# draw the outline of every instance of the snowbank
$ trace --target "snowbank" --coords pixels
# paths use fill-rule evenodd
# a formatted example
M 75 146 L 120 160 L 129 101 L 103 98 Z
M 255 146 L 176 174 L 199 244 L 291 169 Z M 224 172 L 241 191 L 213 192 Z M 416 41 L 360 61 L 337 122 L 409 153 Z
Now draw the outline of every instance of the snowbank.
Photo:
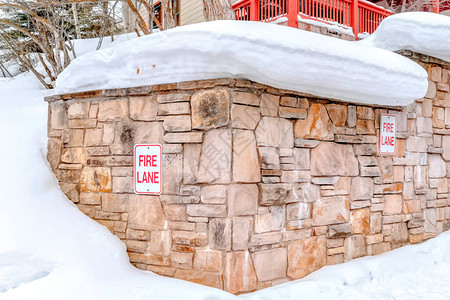
M 244 78 L 279 88 L 286 89 L 353 102 L 384 105 L 405 105 L 418 98 L 423 97 L 427 89 L 427 74 L 421 67 L 408 59 L 389 51 L 287 27 L 259 22 L 233 21 L 216 21 L 180 27 L 123 43 L 114 48 L 88 53 L 75 59 L 56 81 L 58 93 L 97 89 L 129 87 L 145 85 L 227 77 Z
M 446 61 L 450 62 L 450 17 L 441 14 L 422 12 L 408 12 L 410 13 L 395 14 L 383 20 L 375 32 L 369 37 L 360 42 L 360 43 L 377 47 L 392 51 L 403 50 L 409 50 L 432 56 Z
M 18 299 L 50 300 L 155 299 L 227 299 L 234 296 L 222 291 L 184 281 L 163 277 L 136 269 L 130 264 L 124 244 L 104 227 L 86 216 L 63 195 L 46 159 L 47 103 L 42 99 L 51 92 L 42 90 L 39 82 L 31 74 L 27 73 L 11 79 L 0 78 L 0 229 L 0 300 Z

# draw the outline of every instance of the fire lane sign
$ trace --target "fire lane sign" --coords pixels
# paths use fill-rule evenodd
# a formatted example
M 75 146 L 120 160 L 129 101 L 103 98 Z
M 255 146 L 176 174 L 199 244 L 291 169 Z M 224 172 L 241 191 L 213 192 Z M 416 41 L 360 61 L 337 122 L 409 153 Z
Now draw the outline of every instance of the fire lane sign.
M 381 114 L 380 121 L 380 154 L 384 154 L 391 155 L 395 154 L 396 144 L 396 116 L 388 114 Z
M 134 146 L 134 192 L 137 194 L 143 194 L 158 195 L 162 193 L 162 146 L 159 144 L 139 144 Z

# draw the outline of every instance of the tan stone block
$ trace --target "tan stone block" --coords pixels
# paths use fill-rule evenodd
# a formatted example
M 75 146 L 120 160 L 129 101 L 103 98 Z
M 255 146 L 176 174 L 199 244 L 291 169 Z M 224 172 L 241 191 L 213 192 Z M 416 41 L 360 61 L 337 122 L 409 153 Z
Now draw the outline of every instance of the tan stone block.
M 85 167 L 82 171 L 80 178 L 80 188 L 81 192 L 111 192 L 111 175 L 110 168 L 104 167 Z
M 99 107 L 98 103 L 91 103 L 88 116 L 89 118 L 93 118 L 93 119 L 97 118 L 98 111 L 98 107 Z
M 194 269 L 213 272 L 222 272 L 222 253 L 221 251 L 211 250 L 207 249 L 209 250 L 198 250 L 195 252 L 194 259 L 194 264 L 193 262 Z
M 313 203 L 313 222 L 315 226 L 334 224 L 344 223 L 350 221 L 350 201 L 347 197 L 341 196 L 337 196 L 335 197 L 330 197 L 322 198 L 317 201 Z
M 252 261 L 248 252 L 246 251 L 239 251 L 237 252 L 230 252 L 226 254 L 224 277 L 224 286 L 225 290 L 231 293 L 248 292 L 257 289 L 257 279 L 255 270 Z
M 442 74 L 442 68 L 440 67 L 432 67 L 430 71 L 430 79 L 435 82 L 441 82 Z
M 277 170 L 280 168 L 280 164 L 279 155 L 277 149 L 273 147 L 258 147 L 259 154 L 261 158 L 262 168 L 266 169 Z
M 69 121 L 69 128 L 95 128 L 97 125 L 97 120 L 95 119 L 72 119 L 70 120 Z
M 295 125 L 294 132 L 295 138 L 303 138 L 316 139 L 320 140 L 327 139 L 333 135 L 333 126 L 324 105 L 314 103 L 311 106 L 306 120 L 298 120 Z
M 173 252 L 170 254 L 170 258 L 172 262 L 172 266 L 182 269 L 192 269 L 193 261 L 193 255 L 194 254 L 190 253 Z
M 240 105 L 233 104 L 231 108 L 231 119 L 233 128 L 248 129 L 254 130 L 259 121 L 261 117 L 259 108 L 250 106 Z
M 164 208 L 165 216 L 167 217 L 168 221 L 187 221 L 187 218 L 186 209 L 184 205 L 171 204 L 167 204 L 162 208 Z
M 367 255 L 367 251 L 364 236 L 360 235 L 354 235 L 356 236 L 352 236 L 345 238 L 344 246 L 345 248 L 344 256 L 346 260 L 352 259 L 360 257 Z
M 226 210 L 226 206 L 224 205 L 220 205 L 200 204 L 189 204 L 191 205 L 187 205 L 187 213 L 189 216 L 198 217 L 226 217 L 227 212 Z
M 105 123 L 103 127 L 103 131 L 102 144 L 105 145 L 110 145 L 114 142 L 115 134 L 115 124 L 113 123 Z
M 306 109 L 290 107 L 279 107 L 279 115 L 281 118 L 294 119 L 305 119 L 307 116 L 307 111 Z
M 99 146 L 102 144 L 102 134 L 103 130 L 102 128 L 98 128 L 96 129 L 86 129 L 85 139 L 84 140 L 84 144 L 86 147 Z
M 335 104 L 329 104 L 325 107 L 327 108 L 328 114 L 335 127 L 339 127 L 344 126 L 347 120 L 347 106 Z
M 79 202 L 79 195 L 80 189 L 78 185 L 77 184 L 69 183 L 65 183 L 67 182 L 61 183 L 60 181 L 60 186 L 62 191 L 72 202 L 77 203 Z
M 86 215 L 91 218 L 94 218 L 95 214 L 96 211 L 100 209 L 100 207 L 99 206 L 89 205 L 81 204 L 77 204 L 78 209 Z
M 255 132 L 258 146 L 266 146 L 286 148 L 292 148 L 294 144 L 293 132 L 293 128 L 292 124 L 289 120 L 267 117 L 263 117 L 257 127 Z
M 407 201 L 403 201 L 403 207 L 402 211 L 405 215 L 406 214 L 417 212 L 421 212 L 421 205 L 420 200 L 411 200 Z
M 351 189 L 351 184 L 352 178 L 348 177 L 339 177 L 332 187 L 334 187 L 334 191 L 336 195 L 348 195 Z
M 107 212 L 116 212 L 120 213 L 122 212 L 126 212 L 126 204 L 128 200 L 128 195 L 120 194 L 114 194 L 106 193 L 101 195 L 101 199 L 102 209 L 103 210 Z M 90 193 L 89 195 L 96 195 L 91 193 Z
M 207 245 L 208 243 L 208 236 L 206 232 L 202 232 L 182 231 L 172 231 L 172 243 L 177 244 L 190 246 L 203 247 Z
M 242 130 L 233 130 L 233 182 L 260 182 L 261 180 L 260 167 L 258 154 L 256 146 L 256 141 L 254 133 L 252 131 Z
M 158 109 L 158 104 L 155 96 L 146 96 L 142 97 L 130 97 L 130 118 L 134 120 L 141 121 L 152 121 L 156 120 L 156 117 Z
M 68 129 L 63 131 L 63 135 L 62 140 L 66 147 L 83 147 L 84 143 L 84 130 L 80 129 Z
M 280 105 L 284 106 L 293 107 L 297 107 L 298 105 L 298 98 L 294 97 L 292 97 L 282 96 L 280 100 Z
M 267 116 L 276 117 L 278 113 L 280 98 L 281 97 L 269 94 L 262 94 L 261 97 L 261 105 L 260 107 L 262 116 Z
M 254 227 L 255 233 L 260 233 L 274 231 L 278 231 L 282 229 L 284 225 L 285 221 L 285 209 L 281 206 L 273 206 L 269 208 L 269 212 L 264 214 L 260 214 L 255 216 L 255 225 Z
M 361 200 L 370 199 L 373 197 L 374 187 L 373 179 L 372 178 L 362 177 L 353 177 L 352 180 L 350 192 L 350 199 L 353 200 Z
M 399 214 L 402 212 L 403 200 L 401 195 L 395 194 L 393 195 L 385 195 L 384 198 L 385 205 L 384 206 L 383 215 L 392 215 Z
M 56 129 L 65 129 L 67 126 L 67 113 L 65 108 L 65 104 L 62 102 L 53 102 L 49 104 L 50 108 L 50 114 L 49 118 L 50 128 L 55 130 Z
M 293 204 L 288 204 L 286 207 L 286 219 L 289 220 L 296 220 L 307 219 L 311 217 L 311 207 L 310 203 L 291 203 Z
M 261 184 L 261 200 L 260 205 L 277 205 L 295 202 L 299 201 L 301 196 L 308 202 L 309 197 L 314 195 L 314 190 L 310 190 L 306 188 L 301 190 L 296 186 L 285 183 L 274 184 Z M 319 196 L 320 194 L 320 187 L 319 189 Z
M 102 204 L 101 198 L 100 194 L 92 193 L 80 193 L 80 203 L 85 204 L 94 205 L 98 205 Z
M 67 111 L 68 117 L 70 119 L 80 119 L 87 118 L 89 113 L 90 106 L 90 102 L 75 102 L 71 104 L 70 104 Z
M 221 89 L 223 90 L 215 90 L 201 91 L 194 94 L 191 99 L 192 123 L 192 128 L 197 129 L 211 129 L 227 125 L 229 117 L 229 103 L 230 97 L 227 90 Z
M 311 175 L 316 176 L 357 176 L 359 173 L 358 166 L 358 162 L 354 154 L 352 146 L 350 145 L 337 144 L 328 142 L 322 142 L 315 148 L 311 149 Z
M 103 101 L 99 102 L 98 120 L 103 122 L 103 121 L 120 119 L 127 118 L 129 113 L 128 110 L 128 100 L 124 99 L 120 100 L 115 100 Z
M 85 164 L 86 160 L 86 154 L 84 149 L 82 148 L 65 148 L 61 157 L 61 161 L 65 163 L 71 163 L 73 164 L 78 163 Z
M 214 129 L 216 130 L 211 130 L 206 133 L 204 141 L 202 145 L 202 152 L 200 158 L 199 171 L 197 181 L 200 183 L 229 183 L 231 180 L 231 155 L 232 151 L 231 140 L 231 131 L 226 129 Z
M 128 224 L 129 228 L 133 229 L 148 230 L 161 230 L 165 228 L 166 219 L 160 202 L 158 197 L 152 196 L 136 195 L 130 194 L 127 207 L 128 215 Z
M 188 102 L 179 102 L 177 103 L 159 104 L 158 106 L 158 110 L 157 114 L 162 116 L 171 115 L 175 115 L 190 114 L 190 103 Z
M 375 128 L 375 124 L 373 120 L 357 120 L 356 127 L 356 133 L 362 135 L 375 134 L 376 132 Z
M 222 219 L 216 218 L 209 221 L 208 231 L 209 241 L 209 245 L 212 249 L 230 251 L 231 249 L 231 219 Z
M 233 218 L 232 225 L 232 248 L 234 251 L 239 250 L 248 250 L 248 242 L 253 225 L 253 219 L 249 217 L 245 218 L 246 217 L 240 217 L 236 218 Z
M 236 216 L 253 215 L 257 213 L 258 201 L 259 190 L 257 184 L 234 184 L 229 186 L 228 205 L 228 216 Z
M 382 217 L 381 213 L 377 212 L 370 214 L 370 231 L 372 234 L 381 232 L 382 226 Z
M 189 101 L 190 97 L 190 95 L 189 94 L 177 93 L 171 93 L 167 94 L 162 94 L 157 96 L 157 102 L 161 103 L 165 103 L 184 102 Z
M 359 106 L 357 108 L 357 116 L 359 119 L 368 120 L 374 120 L 374 112 L 372 108 L 371 107 Z
M 186 144 L 182 146 L 184 150 L 183 161 L 183 184 L 193 184 L 197 182 L 197 178 L 198 174 L 200 157 L 201 151 L 201 145 L 196 145 Z
M 428 173 L 428 177 L 431 178 L 441 178 L 446 176 L 446 164 L 445 162 L 439 154 L 430 154 L 432 155 L 428 155 L 428 166 L 429 164 Z
M 141 230 L 135 230 L 127 228 L 126 234 L 126 238 L 132 240 L 149 240 L 150 238 L 150 232 Z
M 408 231 L 406 223 L 395 223 L 397 224 L 392 224 L 391 227 L 392 242 L 395 243 L 400 243 L 407 242 L 408 238 Z
M 212 185 L 210 186 L 203 186 L 201 190 L 201 202 L 207 204 L 223 204 L 226 202 L 227 198 L 227 193 L 228 187 L 224 185 Z
M 269 250 L 257 252 L 252 255 L 257 276 L 258 280 L 261 281 L 273 280 L 278 278 L 282 278 L 286 276 L 287 266 L 287 248 L 278 248 Z
M 113 177 L 112 180 L 112 189 L 113 193 L 130 193 L 134 191 L 134 182 L 133 177 Z
M 260 101 L 259 97 L 255 94 L 254 93 L 240 92 L 233 92 L 233 103 L 237 103 L 255 106 L 259 106 L 260 105 Z
M 150 238 L 149 251 L 154 254 L 158 254 L 164 256 L 168 256 L 170 253 L 171 244 L 171 240 L 170 231 L 152 231 L 151 234 Z
M 445 112 L 444 108 L 440 107 L 433 107 L 433 112 L 432 119 L 433 127 L 438 128 L 444 128 L 445 126 Z
M 361 234 L 368 235 L 370 232 L 370 209 L 368 208 L 365 208 L 361 209 L 355 210 L 351 212 L 351 230 L 352 234 Z
M 208 286 L 219 289 L 223 289 L 223 282 L 222 275 L 218 273 L 214 273 L 201 271 L 191 270 L 187 270 L 177 269 L 173 277 L 180 279 L 185 280 L 199 284 Z
M 47 155 L 47 159 L 52 169 L 55 170 L 58 166 L 60 162 L 61 156 L 62 147 L 60 139 L 54 138 L 50 138 L 48 139 L 47 150 L 48 150 Z
M 163 154 L 163 193 L 168 194 L 178 194 L 179 192 L 180 185 L 182 181 L 183 177 L 183 171 L 182 154 Z
M 146 241 L 124 240 L 127 247 L 128 251 L 134 252 L 145 253 L 149 245 L 150 244 Z
M 294 148 L 293 151 L 295 169 L 300 170 L 308 170 L 310 167 L 310 150 L 305 148 Z
M 176 116 L 166 116 L 164 119 L 163 126 L 165 131 L 172 132 L 181 132 L 190 131 L 191 129 L 191 119 L 189 115 L 178 115 Z
M 326 245 L 326 239 L 322 236 L 317 236 L 302 240 L 291 241 L 288 245 L 288 263 L 287 274 L 290 278 L 295 279 L 302 278 L 311 273 L 319 269 L 325 265 L 327 260 Z

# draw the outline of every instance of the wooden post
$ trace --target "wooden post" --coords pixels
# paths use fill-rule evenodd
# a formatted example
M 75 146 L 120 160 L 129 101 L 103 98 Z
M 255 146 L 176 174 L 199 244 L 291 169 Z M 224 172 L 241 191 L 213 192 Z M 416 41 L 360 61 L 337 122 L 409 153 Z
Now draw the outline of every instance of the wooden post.
M 299 4 L 299 0 L 287 0 L 287 8 L 288 26 L 291 27 L 298 28 L 298 24 Z
M 260 3 L 259 0 L 251 0 L 250 7 L 250 21 L 260 21 L 259 18 L 259 7 Z
M 433 5 L 432 9 L 433 13 L 440 13 L 440 1 L 438 0 L 433 0 Z
M 353 29 L 353 31 L 356 40 L 358 39 L 359 29 L 359 1 L 357 0 L 353 0 L 351 6 L 351 25 Z

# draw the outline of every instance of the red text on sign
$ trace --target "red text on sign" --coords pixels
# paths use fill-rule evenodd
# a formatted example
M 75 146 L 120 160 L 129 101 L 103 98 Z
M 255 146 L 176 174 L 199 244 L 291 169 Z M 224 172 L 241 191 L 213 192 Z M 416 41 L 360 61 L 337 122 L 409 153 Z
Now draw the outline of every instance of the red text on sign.
M 156 155 L 139 155 L 139 166 L 152 167 L 157 167 L 157 166 L 156 159 L 157 161 Z
M 140 174 L 139 172 L 136 172 L 137 179 L 137 183 L 159 183 L 159 176 L 160 178 L 159 172 L 144 172 Z

